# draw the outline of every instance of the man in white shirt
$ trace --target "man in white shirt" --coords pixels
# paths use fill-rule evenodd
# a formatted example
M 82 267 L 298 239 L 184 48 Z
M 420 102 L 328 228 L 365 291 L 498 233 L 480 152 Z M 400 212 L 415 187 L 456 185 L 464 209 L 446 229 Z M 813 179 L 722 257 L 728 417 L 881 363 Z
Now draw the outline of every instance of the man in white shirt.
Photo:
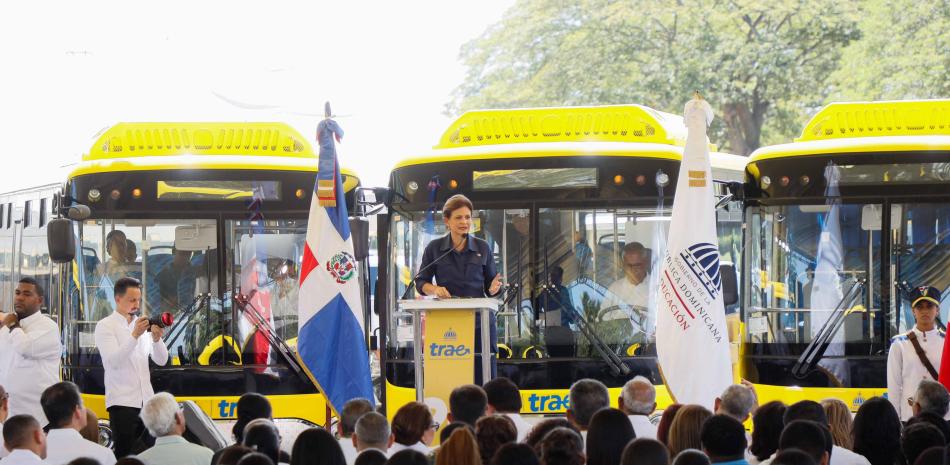
M 657 427 L 650 421 L 649 416 L 656 410 L 656 393 L 655 388 L 649 380 L 642 376 L 636 376 L 623 386 L 618 403 L 619 409 L 628 415 L 637 438 L 645 438 L 656 439 Z
M 162 338 L 163 329 L 156 325 L 150 325 L 147 316 L 136 317 L 141 305 L 141 283 L 133 278 L 121 278 L 114 285 L 115 312 L 98 322 L 95 329 L 95 342 L 100 354 L 104 369 L 105 401 L 113 433 L 115 454 L 119 458 L 143 450 L 148 439 L 144 437 L 145 429 L 139 415 L 144 402 L 154 395 L 150 379 L 149 358 L 158 365 L 165 365 L 168 360 L 168 351 Z
M 887 361 L 887 397 L 898 413 L 901 421 L 907 421 L 913 414 L 914 394 L 922 380 L 937 380 L 940 368 L 945 335 L 936 325 L 936 319 L 942 294 L 935 288 L 925 286 L 913 289 L 911 296 L 911 305 L 916 324 L 910 331 L 892 338 Z M 915 343 L 920 346 L 925 355 L 926 363 L 919 356 L 915 347 Z
M 9 451 L 9 455 L 0 461 L 0 465 L 44 465 L 48 464 L 43 460 L 46 456 L 47 449 L 46 438 L 38 421 L 29 415 L 21 414 L 9 418 L 4 424 L 5 428 L 3 434 L 4 442 Z
M 101 465 L 113 465 L 117 461 L 111 450 L 84 438 L 80 435 L 80 430 L 86 426 L 87 417 L 78 387 L 70 382 L 60 382 L 46 389 L 41 396 L 41 402 L 44 412 L 49 420 L 50 429 L 47 434 L 47 454 L 46 461 L 51 465 L 65 465 L 75 459 L 83 457 L 95 459 Z
M 346 402 L 340 414 L 340 420 L 337 426 L 338 440 L 347 463 L 353 463 L 358 454 L 353 436 L 356 424 L 360 417 L 374 410 L 367 399 L 357 398 Z
M 209 449 L 199 445 L 190 443 L 181 436 L 187 430 L 184 415 L 175 398 L 170 393 L 160 392 L 149 399 L 142 408 L 141 417 L 150 434 L 156 437 L 155 445 L 137 456 L 148 465 L 209 465 L 214 453 Z
M 43 425 L 47 425 L 47 420 L 40 405 L 40 395 L 46 388 L 59 381 L 62 347 L 58 325 L 51 319 L 40 312 L 43 302 L 43 290 L 35 279 L 27 277 L 19 280 L 15 293 L 14 306 L 15 312 L 6 315 L 2 322 L 3 326 L 0 330 L 0 382 L 6 389 L 9 396 L 10 415 L 29 414 Z
M 602 316 L 602 321 L 612 323 L 620 333 L 613 337 L 608 336 L 611 340 L 619 338 L 619 342 L 623 342 L 631 335 L 641 330 L 645 335 L 650 336 L 655 332 L 655 325 L 653 311 L 649 306 L 650 294 L 648 275 L 650 268 L 650 251 L 638 242 L 630 242 L 623 247 L 622 262 L 624 276 L 612 283 L 608 288 L 608 293 L 602 307 L 609 310 Z
M 486 415 L 500 414 L 508 417 L 515 425 L 517 432 L 517 441 L 522 442 L 533 426 L 523 419 L 520 414 L 522 407 L 522 400 L 518 386 L 513 383 L 510 379 L 503 377 L 497 377 L 484 384 L 483 389 L 486 391 L 487 401 Z
M 2 385 L 0 385 L 0 458 L 5 457 L 9 452 L 4 445 L 3 434 L 3 425 L 9 416 L 8 403 L 8 395 Z
M 357 455 L 369 450 L 376 450 L 388 457 L 388 451 L 394 441 L 390 426 L 385 416 L 375 412 L 369 412 L 360 417 L 356 424 L 354 433 L 352 439 L 352 444 L 357 451 Z M 355 457 L 352 461 L 346 462 L 351 465 L 355 462 Z

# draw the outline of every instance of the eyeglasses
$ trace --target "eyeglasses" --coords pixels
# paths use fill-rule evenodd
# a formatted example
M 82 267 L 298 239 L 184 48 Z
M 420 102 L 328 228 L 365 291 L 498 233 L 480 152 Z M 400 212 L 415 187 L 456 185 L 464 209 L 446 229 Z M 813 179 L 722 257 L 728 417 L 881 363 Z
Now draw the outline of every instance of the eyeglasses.
M 430 428 L 436 430 L 437 432 L 440 427 L 440 424 L 437 422 L 433 422 L 430 426 Z

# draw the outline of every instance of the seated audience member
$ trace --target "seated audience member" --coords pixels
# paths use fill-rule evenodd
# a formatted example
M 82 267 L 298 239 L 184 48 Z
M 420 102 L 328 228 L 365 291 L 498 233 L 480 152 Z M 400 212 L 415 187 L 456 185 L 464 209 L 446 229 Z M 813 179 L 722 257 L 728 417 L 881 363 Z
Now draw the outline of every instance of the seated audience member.
M 1 384 L 0 386 L 0 458 L 4 457 L 10 452 L 4 447 L 3 436 L 3 425 L 9 415 L 9 396 Z
M 21 465 L 46 464 L 45 459 L 47 452 L 46 437 L 39 422 L 30 415 L 16 415 L 9 418 L 4 422 L 3 437 L 4 444 L 8 451 L 8 455 L 0 461 L 0 465 Z
M 671 465 L 712 465 L 709 459 L 702 451 L 695 449 L 686 449 L 677 454 L 673 460 Z
M 587 464 L 592 465 L 615 465 L 619 463 L 624 449 L 629 442 L 636 438 L 633 427 L 627 415 L 619 409 L 605 408 L 595 413 L 591 419 L 585 444 Z
M 237 465 L 277 465 L 271 458 L 266 455 L 262 453 L 257 452 L 253 452 L 243 456 L 238 462 Z
M 930 424 L 934 426 L 944 434 L 945 440 L 950 444 L 950 424 L 940 416 L 932 412 L 922 412 L 916 415 L 915 415 L 908 420 L 905 427 L 915 424 L 922 423 Z
M 99 432 L 99 420 L 95 412 L 88 408 L 85 409 L 86 417 L 86 424 L 80 431 L 81 436 L 87 440 L 99 444 L 100 437 Z
M 784 415 L 784 422 L 786 426 L 792 421 L 799 420 L 809 420 L 817 423 L 827 431 L 830 437 L 830 430 L 828 420 L 823 407 L 818 403 L 813 401 L 805 400 L 788 406 Z M 852 451 L 838 446 L 833 446 L 830 456 L 830 465 L 870 465 L 867 458 Z M 895 447 L 899 447 L 899 432 L 895 439 Z
M 670 465 L 670 458 L 668 449 L 659 440 L 648 438 L 637 438 L 629 443 L 625 448 L 620 461 L 620 465 Z
M 247 424 L 253 420 L 262 418 L 267 419 L 272 419 L 272 408 L 268 399 L 261 394 L 250 392 L 242 395 L 237 402 L 236 413 L 236 421 L 232 428 L 232 433 L 236 442 L 243 443 L 243 431 Z
M 532 447 L 539 459 L 541 455 L 541 440 L 551 431 L 556 428 L 563 427 L 571 429 L 580 434 L 574 425 L 564 418 L 548 418 L 537 423 L 525 439 L 524 443 Z
M 495 454 L 489 465 L 540 465 L 539 459 L 532 448 L 526 444 L 518 443 L 509 443 L 502 446 Z
M 391 425 L 394 442 L 389 451 L 394 454 L 406 449 L 411 449 L 426 455 L 430 453 L 430 445 L 434 437 L 435 429 L 439 426 L 434 423 L 432 415 L 428 407 L 424 404 L 416 402 L 411 402 L 404 405 L 396 412 Z
M 758 407 L 752 417 L 753 425 L 751 436 L 751 443 L 747 460 L 750 464 L 758 464 L 770 458 L 778 449 L 779 441 L 784 425 L 783 417 L 787 407 L 781 401 L 772 401 Z
M 821 401 L 821 404 L 825 411 L 829 424 L 829 428 L 833 439 L 834 445 L 850 450 L 853 446 L 853 442 L 851 437 L 852 423 L 852 415 L 847 405 L 839 399 L 829 398 Z
M 912 465 L 944 465 L 946 464 L 944 456 L 946 451 L 945 447 L 931 447 L 920 454 L 916 460 Z
M 854 441 L 854 452 L 863 456 L 873 465 L 892 465 L 897 462 L 900 454 L 900 441 L 901 421 L 891 402 L 881 397 L 872 397 L 864 402 L 859 408 L 854 418 L 852 430 Z M 832 456 L 837 453 L 836 449 Z
M 642 376 L 637 376 L 626 382 L 622 389 L 618 403 L 619 409 L 628 416 L 637 438 L 656 438 L 657 427 L 650 421 L 649 416 L 656 410 L 656 393 L 655 388 L 649 380 Z
M 797 449 L 808 454 L 817 465 L 828 465 L 833 453 L 829 451 L 831 447 L 830 433 L 821 425 L 815 422 L 806 420 L 794 420 L 787 424 L 781 435 L 779 446 L 779 452 L 791 449 Z
M 493 415 L 480 418 L 476 423 L 475 436 L 481 460 L 484 465 L 488 465 L 495 453 L 502 445 L 517 441 L 517 430 L 513 421 L 506 416 L 500 415 Z
M 240 444 L 234 444 L 223 448 L 215 452 L 212 458 L 211 465 L 236 465 L 241 458 L 246 455 L 253 452 L 253 450 Z
M 439 430 L 439 440 L 440 444 L 448 440 L 448 439 L 455 430 L 459 428 L 464 428 L 468 430 L 474 436 L 475 432 L 474 428 L 466 423 L 458 422 L 452 422 L 447 425 Z
M 263 454 L 275 464 L 281 463 L 280 436 L 279 431 L 272 420 L 264 418 L 258 418 L 248 422 L 243 431 L 243 445 Z
M 352 464 L 355 459 L 357 452 L 352 438 L 357 420 L 363 415 L 373 411 L 372 405 L 367 399 L 357 398 L 346 402 L 340 414 L 340 419 L 337 425 L 337 432 L 339 439 L 339 444 L 342 450 L 347 463 Z
M 49 424 L 50 429 L 47 435 L 47 454 L 46 461 L 51 465 L 62 465 L 81 457 L 93 458 L 101 465 L 114 465 L 116 460 L 112 450 L 87 440 L 81 436 L 80 431 L 86 424 L 87 419 L 86 410 L 83 405 L 80 391 L 76 385 L 68 381 L 58 383 L 49 387 L 41 394 L 40 403 Z
M 569 392 L 569 400 L 570 406 L 567 410 L 567 419 L 572 422 L 584 437 L 589 426 L 590 421 L 594 414 L 601 409 L 609 407 L 609 393 L 605 385 L 599 381 L 592 379 L 581 379 L 572 385 Z
M 338 442 L 331 433 L 321 428 L 310 428 L 300 433 L 295 441 L 292 449 L 290 465 L 344 465 L 348 463 Z
M 506 416 L 511 419 L 514 423 L 518 432 L 517 440 L 522 441 L 531 429 L 532 425 L 523 419 L 520 414 L 522 407 L 522 401 L 519 389 L 510 379 L 502 377 L 498 377 L 484 384 L 483 388 L 487 397 L 487 407 L 486 414 L 500 414 Z
M 919 385 L 914 397 L 915 401 L 912 410 L 913 414 L 917 415 L 923 412 L 931 412 L 945 418 L 950 408 L 950 394 L 947 390 L 941 383 L 931 380 L 922 380 Z
M 541 439 L 541 462 L 545 465 L 584 465 L 586 460 L 584 452 L 583 437 L 575 431 L 567 428 L 560 427 L 552 430 Z
M 668 446 L 668 436 L 670 427 L 679 409 L 683 407 L 683 404 L 674 403 L 669 406 L 663 411 L 658 425 L 657 426 L 657 439 L 666 446 Z
M 213 455 L 211 450 L 200 445 L 189 443 L 182 436 L 186 429 L 184 414 L 173 396 L 166 392 L 159 392 L 147 400 L 143 406 L 140 415 L 146 428 L 152 436 L 156 438 L 153 446 L 137 456 L 150 465 L 206 465 L 210 463 Z
M 385 416 L 375 412 L 369 412 L 360 417 L 355 426 L 352 443 L 358 455 L 367 450 L 377 450 L 385 455 L 388 451 L 393 442 L 393 438 L 389 423 Z
M 803 451 L 798 449 L 789 449 L 779 452 L 771 461 L 777 465 L 818 465 L 810 455 Z
M 922 423 L 912 424 L 903 429 L 900 444 L 906 464 L 912 465 L 921 453 L 927 449 L 933 447 L 942 447 L 946 445 L 946 441 L 941 431 L 936 427 L 930 424 Z
M 384 453 L 375 449 L 370 449 L 359 454 L 353 464 L 354 465 L 384 465 L 388 459 Z
M 685 405 L 677 412 L 669 430 L 668 439 L 668 445 L 671 455 L 676 456 L 682 451 L 688 449 L 699 449 L 702 447 L 701 440 L 701 431 L 703 423 L 713 414 L 703 406 L 697 405 Z
M 724 464 L 745 465 L 749 464 L 744 458 L 747 446 L 745 430 L 741 422 L 731 414 L 718 414 L 712 416 L 705 421 L 701 429 L 701 439 L 702 449 L 709 458 L 712 464 Z
M 716 398 L 714 411 L 718 414 L 725 414 L 733 417 L 742 422 L 746 421 L 755 407 L 757 402 L 755 394 L 749 387 L 739 384 L 735 384 L 727 387 L 720 397 Z
M 480 418 L 485 415 L 487 408 L 487 397 L 485 392 L 480 386 L 470 384 L 457 387 L 450 393 L 449 402 L 449 413 L 447 418 L 449 422 L 461 422 L 466 423 L 474 428 L 476 421 Z
M 482 465 L 482 460 L 479 453 L 479 447 L 474 436 L 467 428 L 457 428 L 451 435 L 441 446 L 438 450 L 435 457 L 435 465 Z
M 386 465 L 430 465 L 425 454 L 416 450 L 410 449 L 405 449 L 395 453 L 387 460 Z

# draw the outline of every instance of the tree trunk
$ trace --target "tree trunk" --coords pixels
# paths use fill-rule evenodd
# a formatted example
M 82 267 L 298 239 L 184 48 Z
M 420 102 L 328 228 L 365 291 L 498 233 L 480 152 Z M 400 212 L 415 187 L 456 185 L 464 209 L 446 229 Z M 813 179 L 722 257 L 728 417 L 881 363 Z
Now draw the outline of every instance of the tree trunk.
M 760 146 L 761 129 L 764 121 L 764 115 L 767 103 L 755 103 L 755 112 L 750 111 L 747 104 L 739 102 L 724 104 L 722 112 L 728 135 L 728 151 L 737 154 L 747 156 Z

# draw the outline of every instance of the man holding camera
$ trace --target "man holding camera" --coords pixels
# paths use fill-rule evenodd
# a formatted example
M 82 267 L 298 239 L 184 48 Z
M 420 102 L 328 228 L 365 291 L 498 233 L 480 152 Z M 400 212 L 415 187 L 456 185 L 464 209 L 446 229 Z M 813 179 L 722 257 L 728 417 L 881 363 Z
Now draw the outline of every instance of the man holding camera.
M 144 426 L 139 416 L 144 401 L 154 395 L 149 372 L 149 357 L 158 365 L 165 365 L 169 358 L 167 348 L 162 338 L 164 329 L 155 321 L 150 321 L 147 316 L 137 316 L 142 302 L 141 282 L 133 278 L 126 277 L 118 280 L 114 286 L 115 312 L 98 322 L 95 329 L 95 342 L 101 356 L 105 374 L 105 398 L 114 440 L 116 457 L 121 458 L 131 453 L 139 453 L 148 446 Z

